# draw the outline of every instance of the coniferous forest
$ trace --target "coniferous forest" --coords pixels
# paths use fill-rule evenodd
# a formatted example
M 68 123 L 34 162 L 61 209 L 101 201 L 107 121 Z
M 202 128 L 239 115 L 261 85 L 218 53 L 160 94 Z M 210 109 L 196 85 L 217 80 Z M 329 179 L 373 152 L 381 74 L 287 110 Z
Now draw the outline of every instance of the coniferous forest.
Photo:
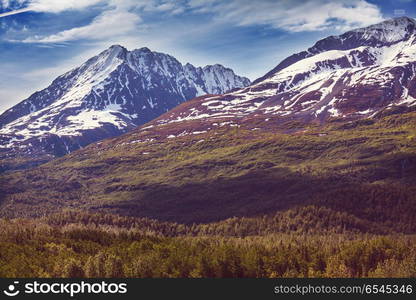
M 336 219 L 342 222 L 355 221 L 309 207 L 305 209 L 278 216 L 277 224 L 273 218 L 234 219 L 207 225 L 186 225 L 113 215 L 83 213 L 79 211 L 69 211 L 39 219 L 1 219 L 0 224 L 0 277 L 64 277 L 79 278 L 166 277 L 170 278 L 183 277 L 248 277 L 252 278 L 297 277 L 416 277 L 416 236 L 396 234 L 362 234 L 346 231 L 343 227 L 330 226 Z M 300 225 L 298 220 L 312 213 L 321 213 L 321 221 L 311 220 Z

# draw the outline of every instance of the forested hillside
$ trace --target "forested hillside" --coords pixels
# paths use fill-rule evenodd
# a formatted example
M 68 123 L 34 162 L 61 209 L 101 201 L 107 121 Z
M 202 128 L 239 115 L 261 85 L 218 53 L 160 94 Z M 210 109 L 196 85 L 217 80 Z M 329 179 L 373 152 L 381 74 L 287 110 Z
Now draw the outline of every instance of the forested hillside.
M 145 219 L 129 218 L 111 215 L 82 213 L 78 211 L 67 212 L 41 219 L 28 219 L 0 220 L 0 277 L 184 277 L 416 277 L 416 237 L 401 235 L 378 235 L 360 234 L 343 231 L 339 233 L 332 231 L 330 222 L 326 226 L 306 224 L 290 230 L 279 227 L 277 219 L 239 220 L 230 220 L 221 224 L 201 225 L 188 226 Z M 255 236 L 248 232 L 251 222 L 267 223 L 269 228 Z M 296 218 L 305 213 L 299 212 L 292 212 Z M 290 220 L 282 220 L 290 226 Z

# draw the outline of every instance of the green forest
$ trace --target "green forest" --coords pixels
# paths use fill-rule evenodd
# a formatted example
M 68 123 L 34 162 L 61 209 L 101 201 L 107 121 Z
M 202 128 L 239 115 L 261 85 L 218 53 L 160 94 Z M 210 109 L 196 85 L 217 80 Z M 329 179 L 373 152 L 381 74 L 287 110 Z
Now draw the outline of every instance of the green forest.
M 0 277 L 20 277 L 121 278 L 125 277 L 144 278 L 153 277 L 162 278 L 236 277 L 261 278 L 292 277 L 416 277 L 416 236 L 397 234 L 360 234 L 330 225 L 337 220 L 348 222 L 348 217 L 330 215 L 328 211 L 322 211 L 323 223 L 313 218 L 301 225 L 296 221 L 317 210 L 311 207 L 310 211 L 303 209 L 273 218 L 235 218 L 218 223 L 199 225 L 186 225 L 139 218 L 71 211 L 36 219 L 0 219 Z

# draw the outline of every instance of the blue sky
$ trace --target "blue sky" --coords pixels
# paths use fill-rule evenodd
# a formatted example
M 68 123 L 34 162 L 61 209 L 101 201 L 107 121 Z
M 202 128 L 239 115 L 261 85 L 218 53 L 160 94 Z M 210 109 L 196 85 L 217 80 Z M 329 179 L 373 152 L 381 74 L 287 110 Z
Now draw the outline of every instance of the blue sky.
M 179 0 L 175 1 L 155 0 L 0 0 L 0 112 L 21 101 L 37 90 L 43 89 L 57 76 L 80 64 L 113 44 L 120 44 L 130 49 L 147 46 L 152 50 L 171 54 L 183 63 L 189 62 L 195 65 L 201 65 L 220 63 L 253 80 L 267 72 L 289 55 L 303 50 L 321 38 L 334 34 L 339 34 L 349 29 L 370 25 L 391 17 L 404 15 L 416 17 L 416 0 L 257 0 Z M 19 13 L 13 14 L 17 9 Z

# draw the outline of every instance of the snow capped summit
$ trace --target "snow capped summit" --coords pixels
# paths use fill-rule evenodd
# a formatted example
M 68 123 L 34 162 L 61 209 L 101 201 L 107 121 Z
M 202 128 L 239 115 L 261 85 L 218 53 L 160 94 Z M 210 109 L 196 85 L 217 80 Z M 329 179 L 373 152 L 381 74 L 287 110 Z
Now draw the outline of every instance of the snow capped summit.
M 400 17 L 398 18 L 390 19 L 380 23 L 367 27 L 354 30 L 352 32 L 357 34 L 362 36 L 360 37 L 365 40 L 376 40 L 382 43 L 392 43 L 400 41 L 408 38 L 415 33 L 416 29 L 416 22 L 414 19 L 407 17 Z
M 174 110 L 158 121 L 162 124 L 187 120 L 198 120 L 216 124 L 229 120 L 233 120 L 234 125 L 245 122 L 254 118 L 265 120 L 273 118 L 324 122 L 333 119 L 349 120 L 374 116 L 383 111 L 399 107 L 406 109 L 416 109 L 416 21 L 410 18 L 403 17 L 385 21 L 371 26 L 350 31 L 338 36 L 331 36 L 323 39 L 307 50 L 293 55 L 284 60 L 264 76 L 253 82 L 250 86 L 218 96 L 204 98 L 199 105 L 188 110 Z
M 401 42 L 406 43 L 414 43 L 416 35 L 416 22 L 414 19 L 406 17 L 402 17 L 398 18 L 390 19 L 374 25 L 349 31 L 337 36 L 332 36 L 319 40 L 311 47 L 306 50 L 288 57 L 280 63 L 272 70 L 262 77 L 254 81 L 254 84 L 272 76 L 287 67 L 303 59 L 322 53 L 326 53 L 327 51 L 336 50 L 340 51 L 356 49 L 362 47 L 376 48 L 381 47 L 387 47 Z
M 246 78 L 235 75 L 233 71 L 220 65 L 197 68 L 189 64 L 183 65 L 172 56 L 152 51 L 146 47 L 130 51 L 119 45 L 114 45 L 90 59 L 80 66 L 56 78 L 49 87 L 32 95 L 28 98 L 0 115 L 0 149 L 12 148 L 27 149 L 33 148 L 33 144 L 40 144 L 43 151 L 50 152 L 54 155 L 64 154 L 103 138 L 120 134 L 155 118 L 181 103 L 200 95 L 224 93 L 232 89 L 247 86 L 251 82 Z M 52 151 L 44 149 L 53 147 Z M 30 143 L 32 147 L 26 147 Z
M 190 80 L 196 82 L 195 86 L 199 92 L 198 95 L 199 96 L 206 94 L 223 94 L 224 90 L 229 91 L 235 88 L 249 85 L 250 83 L 248 79 L 235 76 L 232 70 L 223 66 L 219 64 L 213 65 L 208 65 L 202 68 L 196 68 L 190 64 L 185 64 L 185 76 Z

